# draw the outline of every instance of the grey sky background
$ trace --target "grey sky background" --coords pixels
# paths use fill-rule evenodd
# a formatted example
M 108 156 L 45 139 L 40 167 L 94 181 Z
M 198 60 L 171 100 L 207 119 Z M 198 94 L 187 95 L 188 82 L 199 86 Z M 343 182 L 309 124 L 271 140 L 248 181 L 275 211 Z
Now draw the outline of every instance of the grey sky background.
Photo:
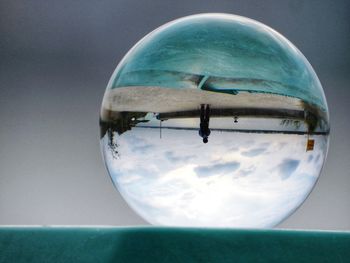
M 225 12 L 244 16 L 263 22 L 278 31 L 298 47 L 313 66 L 323 85 L 330 110 L 331 122 L 331 137 L 328 158 L 316 187 L 301 208 L 278 227 L 285 228 L 350 230 L 350 146 L 349 129 L 350 90 L 348 85 L 350 78 L 350 1 L 273 1 L 183 0 L 173 1 L 169 0 L 49 1 L 6 1 L 0 0 L 0 224 L 69 225 L 141 225 L 146 223 L 130 209 L 113 187 L 104 166 L 99 147 L 98 120 L 99 110 L 105 88 L 114 68 L 126 52 L 143 36 L 160 25 L 182 16 L 206 12 Z

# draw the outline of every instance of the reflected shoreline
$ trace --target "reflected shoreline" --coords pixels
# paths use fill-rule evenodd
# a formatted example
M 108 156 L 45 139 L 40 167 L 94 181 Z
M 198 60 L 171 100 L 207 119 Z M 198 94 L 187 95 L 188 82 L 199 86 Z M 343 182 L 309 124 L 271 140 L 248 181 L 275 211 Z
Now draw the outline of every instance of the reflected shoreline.
M 307 131 L 293 131 L 273 130 L 258 130 L 238 129 L 223 129 L 211 128 L 211 131 L 225 132 L 242 133 L 249 133 L 270 134 L 285 134 L 306 135 L 329 135 L 329 131 L 325 132 L 312 132 L 311 134 Z M 199 129 L 195 128 L 171 127 L 163 126 L 162 125 L 161 129 L 185 130 L 189 130 L 198 131 L 198 130 Z M 133 128 L 141 128 L 160 129 L 160 127 L 152 126 L 136 126 Z
M 221 109 L 215 108 L 210 110 L 210 118 L 214 119 L 227 118 L 232 118 L 234 124 L 243 119 L 256 118 L 268 121 L 272 119 L 280 120 L 282 127 L 283 125 L 290 126 L 289 130 L 272 128 L 270 129 L 264 129 L 260 127 L 245 127 L 238 129 L 233 126 L 230 128 L 222 128 L 212 127 L 209 129 L 214 131 L 233 132 L 260 133 L 304 134 L 313 135 L 329 135 L 329 128 L 327 120 L 320 116 L 305 110 L 272 109 L 244 108 L 239 109 L 235 108 L 227 109 Z M 111 111 L 103 109 L 100 120 L 100 138 L 103 138 L 105 134 L 109 131 L 117 132 L 119 135 L 134 128 L 178 129 L 197 130 L 202 128 L 192 127 L 185 127 L 167 126 L 166 123 L 171 120 L 183 121 L 187 119 L 201 119 L 201 113 L 200 109 L 188 111 L 166 112 L 162 113 L 150 112 Z M 297 130 L 304 123 L 305 130 Z M 159 125 L 150 125 L 156 121 L 159 122 Z
M 240 92 L 236 94 L 230 94 L 200 89 L 176 89 L 156 87 L 119 87 L 106 92 L 104 98 L 100 116 L 101 138 L 108 132 L 117 132 L 119 135 L 136 127 L 150 127 L 168 129 L 168 121 L 188 123 L 187 119 L 203 119 L 202 105 L 206 105 L 211 108 L 208 117 L 208 123 L 202 121 L 202 126 L 193 127 L 180 125 L 177 129 L 199 130 L 202 137 L 209 137 L 205 134 L 211 130 L 228 132 L 271 133 L 321 135 L 329 135 L 328 115 L 325 109 L 297 98 L 274 94 Z M 229 128 L 214 127 L 209 124 L 209 119 L 220 118 L 232 118 L 234 124 L 243 119 L 259 119 L 267 123 L 271 120 L 278 120 L 285 129 L 277 127 L 262 127 L 261 123 L 244 127 L 233 126 Z M 171 125 L 172 129 L 176 129 L 176 125 Z M 205 133 L 202 127 L 207 127 Z
M 169 139 L 166 131 L 188 131 L 188 133 L 179 133 L 180 138 L 190 136 L 196 142 L 200 141 L 209 145 L 214 145 L 223 140 L 217 136 L 219 132 L 223 133 L 220 137 L 227 137 L 224 133 L 250 134 L 253 139 L 255 134 L 267 134 L 296 135 L 305 136 L 303 143 L 305 152 L 312 151 L 317 147 L 318 140 L 312 136 L 322 136 L 327 137 L 329 133 L 328 115 L 326 111 L 317 106 L 296 98 L 274 94 L 270 95 L 254 93 L 225 94 L 211 91 L 199 90 L 174 90 L 166 88 L 145 87 L 141 88 L 132 87 L 128 88 L 117 88 L 106 92 L 101 111 L 100 124 L 100 138 L 103 139 L 107 135 L 107 144 L 111 155 L 116 159 L 120 159 L 120 143 L 124 137 L 130 135 L 131 130 L 152 130 L 152 136 L 157 135 L 153 131 L 159 130 L 159 135 L 153 140 L 163 140 L 169 143 Z M 226 141 L 236 140 L 236 135 Z M 182 147 L 186 148 L 185 143 Z

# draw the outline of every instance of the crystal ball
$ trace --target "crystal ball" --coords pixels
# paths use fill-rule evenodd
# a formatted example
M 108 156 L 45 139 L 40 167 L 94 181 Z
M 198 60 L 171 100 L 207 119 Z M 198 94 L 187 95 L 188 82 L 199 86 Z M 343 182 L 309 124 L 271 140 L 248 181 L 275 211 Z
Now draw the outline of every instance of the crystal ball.
M 115 70 L 105 91 L 100 114 L 100 134 L 103 157 L 109 174 L 115 186 L 132 209 L 151 224 L 169 226 L 258 228 L 274 226 L 286 218 L 302 204 L 313 188 L 320 174 L 328 150 L 329 120 L 327 104 L 321 84 L 310 64 L 298 49 L 282 35 L 264 24 L 244 17 L 227 14 L 200 14 L 177 19 L 154 30 L 139 41 L 124 57 Z

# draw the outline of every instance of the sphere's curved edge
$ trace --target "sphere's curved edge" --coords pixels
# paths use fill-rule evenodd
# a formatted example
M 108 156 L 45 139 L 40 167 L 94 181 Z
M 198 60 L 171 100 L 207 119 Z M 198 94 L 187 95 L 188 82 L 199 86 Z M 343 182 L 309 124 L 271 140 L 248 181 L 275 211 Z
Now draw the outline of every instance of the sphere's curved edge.
M 314 188 L 324 164 L 328 149 L 329 121 L 327 102 L 320 82 L 311 65 L 296 47 L 276 31 L 261 23 L 248 18 L 222 13 L 204 13 L 174 20 L 156 29 L 142 39 L 130 50 L 117 67 L 110 80 L 105 93 L 101 109 L 100 121 L 103 155 L 113 183 L 130 207 L 151 224 L 184 227 L 204 227 L 212 225 L 221 228 L 246 228 L 255 227 L 268 228 L 280 223 L 297 210 Z M 244 40 L 231 52 L 229 41 L 212 57 L 204 55 L 206 51 L 217 51 L 214 45 L 200 50 L 185 38 L 176 39 L 177 33 L 184 32 L 176 25 L 184 25 L 188 33 L 197 32 L 199 37 L 209 28 L 201 27 L 198 33 L 192 23 L 204 19 L 216 21 L 220 19 L 234 21 L 233 30 L 244 30 L 237 35 Z M 223 32 L 231 29 L 229 25 L 219 23 Z M 240 57 L 232 67 L 231 55 Z M 222 67 L 223 73 L 208 70 L 207 66 L 216 70 Z M 250 65 L 262 64 L 251 71 Z M 207 40 L 215 40 L 209 32 Z M 254 44 L 245 48 L 245 42 Z M 274 63 L 268 64 L 270 56 Z M 236 65 L 245 65 L 242 69 Z

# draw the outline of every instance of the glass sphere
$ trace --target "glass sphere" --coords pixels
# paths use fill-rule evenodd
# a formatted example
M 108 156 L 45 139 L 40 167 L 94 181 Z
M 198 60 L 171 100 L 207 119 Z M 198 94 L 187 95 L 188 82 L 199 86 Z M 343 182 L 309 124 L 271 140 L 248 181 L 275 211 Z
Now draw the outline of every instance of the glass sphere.
M 251 227 L 271 227 L 279 223 L 297 209 L 307 197 L 317 181 L 327 153 L 329 129 L 329 118 L 326 100 L 320 83 L 312 67 L 298 49 L 284 37 L 264 24 L 247 18 L 226 14 L 200 14 L 179 19 L 166 24 L 148 34 L 132 48 L 118 65 L 109 82 L 103 99 L 100 118 L 102 152 L 111 179 L 128 204 L 142 217 L 152 224 L 174 226 Z

